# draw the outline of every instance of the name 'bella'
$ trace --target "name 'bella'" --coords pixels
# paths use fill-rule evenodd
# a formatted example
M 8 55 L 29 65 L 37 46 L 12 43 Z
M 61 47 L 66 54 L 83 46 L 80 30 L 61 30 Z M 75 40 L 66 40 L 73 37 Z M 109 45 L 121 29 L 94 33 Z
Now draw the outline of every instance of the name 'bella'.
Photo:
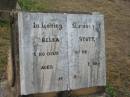
M 49 37 L 45 38 L 47 37 L 42 37 L 42 42 L 59 42 L 59 38 L 55 37 L 53 38 Z

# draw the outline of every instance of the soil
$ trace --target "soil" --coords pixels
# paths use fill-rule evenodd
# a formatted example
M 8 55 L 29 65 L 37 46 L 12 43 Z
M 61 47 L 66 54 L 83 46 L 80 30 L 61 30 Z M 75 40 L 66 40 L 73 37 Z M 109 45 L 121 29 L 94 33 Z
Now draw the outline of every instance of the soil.
M 47 11 L 51 10 L 52 11 L 64 11 L 62 12 L 69 11 L 87 12 L 92 12 L 97 11 L 105 15 L 105 22 L 106 42 L 106 48 L 107 68 L 107 83 L 112 85 L 116 90 L 118 93 L 117 97 L 130 97 L 130 0 L 38 0 L 40 3 L 41 4 L 45 2 Z M 4 53 L 2 53 L 3 55 L 8 53 L 6 53 L 8 46 L 6 46 L 3 48 L 3 43 L 9 45 L 7 40 L 2 42 L 0 41 L 0 52 L 2 49 Z M 0 38 L 1 40 L 2 38 L 1 37 L 5 37 L 1 33 L 1 28 L 0 30 Z M 6 32 L 2 32 L 3 33 L 5 33 Z M 4 50 L 5 49 L 6 47 L 6 50 Z M 0 53 L 1 55 L 1 51 Z

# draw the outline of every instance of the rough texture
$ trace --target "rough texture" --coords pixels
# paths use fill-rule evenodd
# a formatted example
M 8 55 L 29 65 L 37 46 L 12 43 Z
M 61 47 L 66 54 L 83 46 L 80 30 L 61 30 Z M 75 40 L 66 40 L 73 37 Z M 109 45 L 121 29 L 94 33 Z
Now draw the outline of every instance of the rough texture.
M 107 82 L 116 88 L 119 92 L 117 96 L 118 97 L 129 97 L 130 91 L 130 33 L 129 35 L 130 29 L 130 0 L 38 0 L 35 2 L 39 2 L 39 6 L 35 6 L 36 7 L 44 7 L 40 9 L 38 9 L 42 11 L 47 9 L 48 10 L 71 11 L 90 11 L 88 12 L 94 11 L 98 11 L 104 14 L 105 16 L 105 23 L 106 41 L 106 45 L 107 63 L 108 68 L 107 71 Z M 0 37 L 5 36 L 7 36 L 8 35 L 1 34 Z M 0 31 L 0 32 L 4 33 L 5 32 Z M 33 8 L 34 10 L 34 6 L 33 5 Z M 2 53 L 0 53 L 0 54 L 4 54 Z M 6 43 L 8 42 L 3 42 Z M 4 0 L 0 0 L 2 1 Z
M 54 0 L 56 1 L 51 0 L 45 1 L 47 0 L 42 1 L 44 5 L 44 1 L 47 6 L 46 10 L 51 10 L 66 11 L 79 11 L 84 12 L 89 11 L 89 12 L 93 11 L 97 11 L 102 13 L 105 17 L 105 24 L 106 42 L 106 46 L 107 64 L 107 80 L 108 84 L 110 84 L 118 91 L 117 95 L 118 93 L 117 97 L 129 97 L 130 95 L 130 32 L 130 0 L 88 0 L 64 0 Z M 40 3 L 38 4 L 42 4 L 41 1 L 41 0 L 39 0 Z
M 41 13 L 30 13 L 20 12 L 18 16 L 19 36 L 19 46 L 20 76 L 21 90 L 21 94 L 24 95 L 35 93 L 51 92 L 55 91 L 72 90 L 82 88 L 98 86 L 102 86 L 106 85 L 106 76 L 105 53 L 105 47 L 104 24 L 104 20 L 103 15 L 95 14 L 91 15 L 87 14 L 71 14 Z M 53 24 L 53 26 L 45 26 L 49 24 Z M 52 40 L 54 38 L 58 39 L 58 41 Z M 72 25 L 76 23 L 76 26 Z
M 11 92 L 11 88 L 9 86 L 7 81 L 3 82 L 1 82 L 0 85 L 0 97 L 14 97 L 13 92 Z

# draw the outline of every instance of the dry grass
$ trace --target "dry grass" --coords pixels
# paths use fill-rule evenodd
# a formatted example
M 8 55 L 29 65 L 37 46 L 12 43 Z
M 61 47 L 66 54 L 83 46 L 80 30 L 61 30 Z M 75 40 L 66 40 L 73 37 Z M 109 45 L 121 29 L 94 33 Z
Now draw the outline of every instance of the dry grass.
M 7 59 L 8 53 L 8 49 L 10 45 L 10 41 L 9 26 L 9 22 L 6 20 L 1 20 L 0 23 L 0 80 L 3 80 L 5 78 L 5 74 L 4 74 L 6 69 Z
M 107 81 L 115 87 L 122 93 L 122 97 L 125 97 L 130 96 L 130 95 L 127 95 L 126 91 L 130 91 L 130 48 L 130 1 L 128 0 L 38 0 L 36 6 L 32 9 L 30 10 L 39 11 L 60 11 L 64 12 L 68 11 L 85 12 L 92 12 L 96 11 L 100 12 L 105 15 L 105 21 L 106 39 L 106 45 L 107 63 Z M 46 8 L 44 8 L 44 3 L 46 6 Z M 43 3 L 43 7 L 42 5 Z
M 25 1 L 25 5 L 23 5 L 23 9 L 34 11 L 62 11 L 64 12 L 69 11 L 73 11 L 80 12 L 78 11 L 85 12 L 91 12 L 96 11 L 100 12 L 105 15 L 105 19 L 106 45 L 107 65 L 107 81 L 110 83 L 120 91 L 120 93 L 123 93 L 121 97 L 129 97 L 130 95 L 127 95 L 126 91 L 130 91 L 130 0 L 36 0 L 31 0 L 34 2 L 28 2 L 28 0 L 23 0 Z M 2 66 L 1 63 L 5 65 L 7 61 L 8 60 L 5 60 L 7 57 L 7 53 L 9 45 L 9 34 L 7 29 L 3 27 L 1 28 L 0 29 L 0 60 L 2 60 L 4 61 L 1 61 L 0 66 Z

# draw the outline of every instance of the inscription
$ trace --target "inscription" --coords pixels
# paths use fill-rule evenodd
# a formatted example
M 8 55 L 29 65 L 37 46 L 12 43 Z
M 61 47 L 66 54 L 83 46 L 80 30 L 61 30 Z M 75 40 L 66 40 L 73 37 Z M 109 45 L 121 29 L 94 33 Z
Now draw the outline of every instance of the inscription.
M 52 37 L 47 38 L 43 37 L 42 40 L 42 42 L 59 42 L 59 38 L 50 38 Z
M 80 51 L 75 51 L 75 54 L 81 54 L 79 53 L 83 54 L 87 54 L 89 52 L 86 50 L 78 50 Z
M 62 24 L 50 23 L 46 23 L 48 24 L 42 23 L 44 22 L 38 23 L 34 22 L 33 24 L 33 28 L 41 28 L 48 29 L 52 28 L 53 29 L 62 30 L 63 28 Z
M 72 14 L 64 13 L 66 14 L 56 13 L 34 13 L 20 12 L 18 16 L 19 38 L 19 51 L 20 65 L 21 95 L 27 95 L 37 93 L 41 93 L 58 91 L 62 91 L 71 89 L 71 90 L 75 89 L 105 85 L 105 60 L 104 33 L 104 29 L 103 27 L 104 23 L 102 15 L 93 15 L 95 14 L 90 15 L 80 14 Z
M 90 66 L 90 64 L 93 65 L 100 65 L 100 62 L 95 62 L 97 61 L 93 62 L 88 62 L 88 66 Z
M 41 67 L 42 70 L 49 69 L 53 69 L 53 65 L 46 65 Z
M 96 38 L 97 37 L 81 37 L 80 35 L 79 40 L 82 42 L 92 42 L 90 41 L 95 42 Z
M 52 56 L 59 55 L 59 52 L 57 51 L 53 52 L 45 52 L 47 53 L 43 52 L 34 52 L 34 56 Z
M 74 28 L 79 28 L 77 29 L 82 28 L 93 29 L 94 31 L 95 26 L 92 24 L 83 24 L 73 23 L 72 26 Z
M 63 77 L 59 77 L 58 79 L 59 81 L 63 80 Z

